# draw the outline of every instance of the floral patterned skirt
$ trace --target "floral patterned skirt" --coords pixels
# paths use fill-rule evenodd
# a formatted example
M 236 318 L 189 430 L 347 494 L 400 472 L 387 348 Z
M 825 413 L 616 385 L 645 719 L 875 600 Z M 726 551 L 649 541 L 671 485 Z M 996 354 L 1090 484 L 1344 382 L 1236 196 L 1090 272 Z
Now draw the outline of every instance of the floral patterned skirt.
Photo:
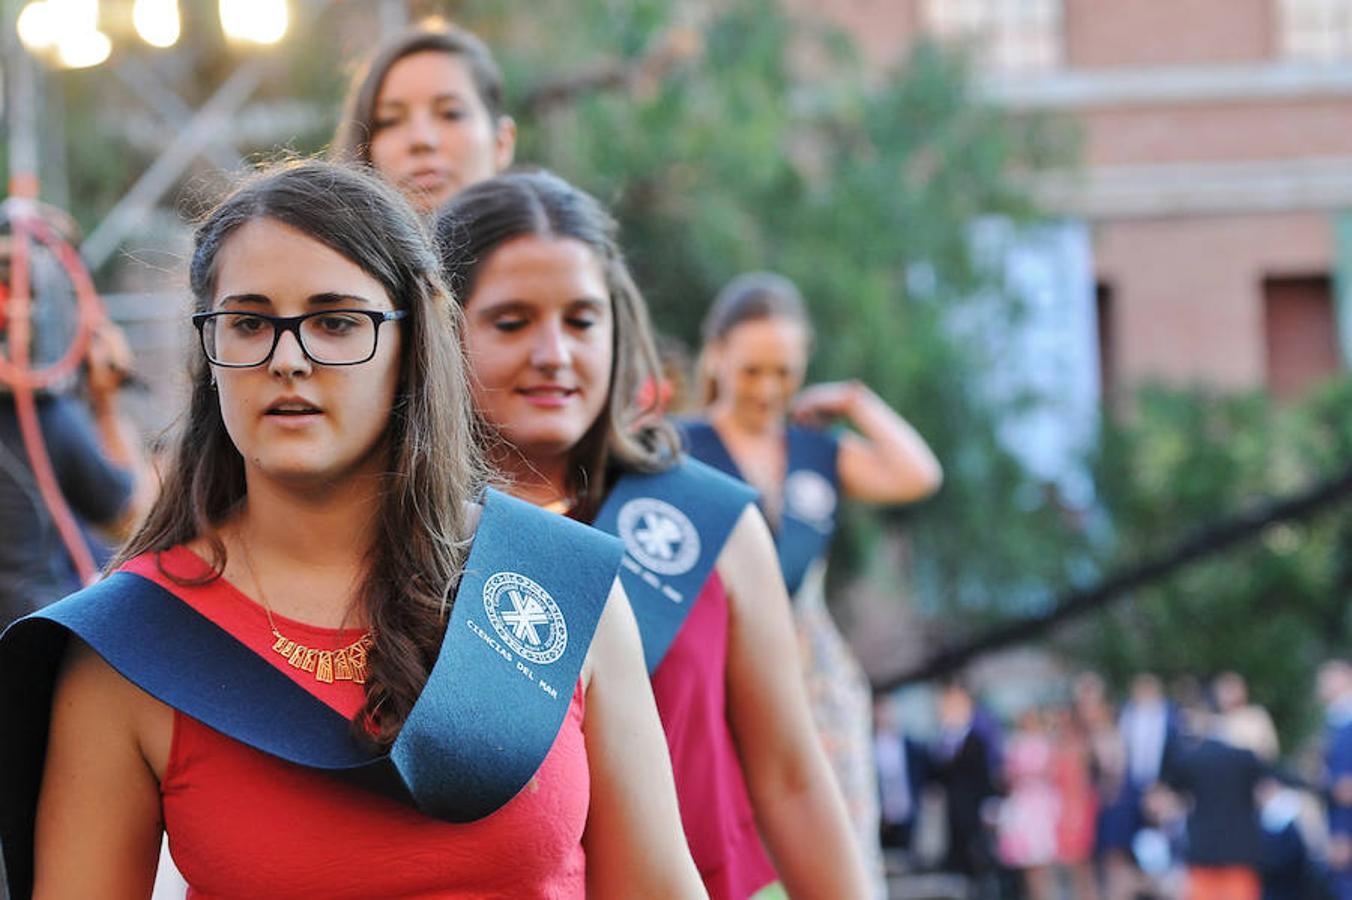
M 873 757 L 872 692 L 862 668 L 828 612 L 823 591 L 824 567 L 817 566 L 817 571 L 810 571 L 795 599 L 794 611 L 810 706 L 828 758 L 844 796 L 851 822 L 878 899 L 887 897 L 880 842 L 880 818 L 876 765 Z

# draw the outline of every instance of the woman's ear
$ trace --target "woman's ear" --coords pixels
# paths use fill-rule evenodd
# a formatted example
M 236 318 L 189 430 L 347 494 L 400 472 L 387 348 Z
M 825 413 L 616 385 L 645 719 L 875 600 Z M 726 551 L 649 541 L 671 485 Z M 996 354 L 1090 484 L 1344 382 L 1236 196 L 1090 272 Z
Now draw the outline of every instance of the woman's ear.
M 495 159 L 496 171 L 500 173 L 504 172 L 512 165 L 517 137 L 517 126 L 512 116 L 502 115 L 497 122 L 495 132 Z
M 717 340 L 710 340 L 702 348 L 695 364 L 695 383 L 700 404 L 704 406 L 712 405 L 718 397 L 718 370 L 722 360 L 722 343 Z
M 706 345 L 699 358 L 699 370 L 701 377 L 716 381 L 719 376 L 724 360 L 725 349 L 722 340 L 713 340 Z

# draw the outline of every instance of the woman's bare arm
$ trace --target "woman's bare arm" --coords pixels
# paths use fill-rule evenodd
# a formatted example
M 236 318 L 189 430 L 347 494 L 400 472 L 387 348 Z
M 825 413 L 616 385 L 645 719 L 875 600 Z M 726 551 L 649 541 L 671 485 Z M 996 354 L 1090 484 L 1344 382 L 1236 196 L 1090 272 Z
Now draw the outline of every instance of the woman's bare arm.
M 795 402 L 794 416 L 802 421 L 819 422 L 840 418 L 847 420 L 859 432 L 846 434 L 842 439 L 838 464 L 841 483 L 846 495 L 859 500 L 876 503 L 903 503 L 922 499 L 934 493 L 942 483 L 942 468 L 927 444 L 909 423 L 861 382 L 850 381 L 815 385 L 802 392 Z
M 587 893 L 589 898 L 697 898 L 707 896 L 688 850 L 681 823 L 668 751 L 645 667 L 636 623 L 625 593 L 616 580 L 591 646 L 584 726 L 591 779 L 591 800 L 584 841 L 587 860 Z
M 850 828 L 844 801 L 831 771 L 810 714 L 788 600 L 769 529 L 756 508 L 748 506 L 721 553 L 717 567 L 729 596 L 731 624 L 728 654 L 729 718 L 759 827 L 786 890 L 796 900 L 867 897 L 868 893 L 866 869 Z
M 173 714 L 127 681 L 84 644 L 72 639 L 55 691 L 48 747 L 37 812 L 35 898 L 149 898 L 160 851 L 162 824 L 159 783 L 143 745 L 148 734 L 156 737 L 153 755 L 167 756 Z

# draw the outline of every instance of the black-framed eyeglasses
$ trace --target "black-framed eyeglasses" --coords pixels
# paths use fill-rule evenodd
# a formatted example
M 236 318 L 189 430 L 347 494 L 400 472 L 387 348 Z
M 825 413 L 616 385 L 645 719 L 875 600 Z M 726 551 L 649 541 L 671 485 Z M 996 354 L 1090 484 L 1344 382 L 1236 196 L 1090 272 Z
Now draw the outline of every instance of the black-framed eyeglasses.
M 380 326 L 383 322 L 406 318 L 408 310 L 379 311 L 350 309 L 326 309 L 297 316 L 285 317 L 253 312 L 226 311 L 195 313 L 191 318 L 199 333 L 203 351 L 212 364 L 220 367 L 243 368 L 259 366 L 270 360 L 283 333 L 290 332 L 295 335 L 303 354 L 314 363 L 331 366 L 356 365 L 369 361 L 376 354 Z

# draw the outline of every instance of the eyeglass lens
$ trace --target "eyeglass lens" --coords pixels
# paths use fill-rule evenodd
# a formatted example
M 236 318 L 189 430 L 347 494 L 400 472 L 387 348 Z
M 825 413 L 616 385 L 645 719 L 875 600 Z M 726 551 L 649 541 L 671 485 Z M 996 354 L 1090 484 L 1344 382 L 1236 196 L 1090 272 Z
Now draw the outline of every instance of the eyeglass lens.
M 303 350 L 316 362 L 334 364 L 361 362 L 373 355 L 376 343 L 377 324 L 372 318 L 363 314 L 334 311 L 318 314 L 305 319 L 300 323 L 299 332 Z M 205 347 L 210 360 L 224 365 L 247 366 L 261 364 L 273 349 L 276 324 L 268 318 L 248 313 L 223 313 L 208 319 L 203 329 Z

